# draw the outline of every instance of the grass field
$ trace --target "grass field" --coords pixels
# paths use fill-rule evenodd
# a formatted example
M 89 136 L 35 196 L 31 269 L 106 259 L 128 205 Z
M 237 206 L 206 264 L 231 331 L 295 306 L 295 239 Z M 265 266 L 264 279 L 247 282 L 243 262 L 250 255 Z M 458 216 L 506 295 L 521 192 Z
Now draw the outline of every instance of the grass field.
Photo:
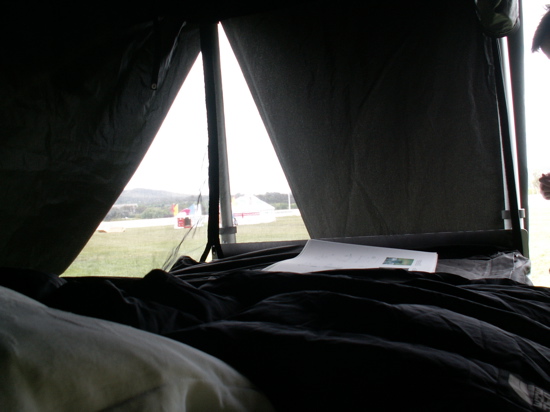
M 173 250 L 180 242 L 184 235 L 188 235 L 178 251 L 177 256 L 186 255 L 198 260 L 203 252 L 206 242 L 206 226 L 193 230 L 177 230 L 169 225 L 149 228 L 134 228 L 118 233 L 95 233 L 74 263 L 63 275 L 68 276 L 143 276 L 155 268 L 161 268 Z M 539 195 L 531 195 L 529 201 L 530 218 L 529 245 L 532 265 L 531 279 L 535 285 L 550 287 L 550 201 L 546 201 Z M 237 241 L 242 242 L 289 240 L 307 239 L 309 237 L 300 216 L 278 217 L 276 222 L 264 224 L 238 226 Z
M 186 255 L 199 260 L 206 246 L 207 232 L 206 226 L 191 230 L 187 229 L 175 229 L 171 226 L 158 226 L 149 228 L 130 228 L 122 232 L 116 232 L 108 233 L 96 232 L 71 266 L 63 275 L 68 276 L 133 276 L 140 277 L 146 275 L 151 269 L 162 268 L 174 248 L 178 246 L 184 236 L 186 237 L 178 251 L 177 256 Z M 308 239 L 309 236 L 300 216 L 277 217 L 276 222 L 263 224 L 238 226 L 237 241 L 242 242 L 292 240 Z

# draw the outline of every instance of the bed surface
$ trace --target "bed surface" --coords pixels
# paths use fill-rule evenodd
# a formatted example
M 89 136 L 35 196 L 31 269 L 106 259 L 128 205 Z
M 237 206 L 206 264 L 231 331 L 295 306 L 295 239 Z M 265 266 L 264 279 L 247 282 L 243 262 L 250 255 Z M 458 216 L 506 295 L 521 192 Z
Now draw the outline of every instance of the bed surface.
M 142 279 L 116 278 L 80 278 L 62 279 L 29 272 L 26 292 L 50 307 L 124 324 L 189 345 L 221 360 L 246 377 L 264 393 L 278 411 L 362 410 L 455 411 L 473 410 L 494 411 L 541 411 L 550 408 L 550 290 L 504 277 L 467 278 L 456 274 L 410 272 L 398 269 L 340 270 L 303 274 L 263 271 L 260 266 L 293 253 L 285 249 L 203 265 L 186 258 L 181 258 L 172 273 L 154 269 Z M 0 276 L 6 283 L 10 275 Z

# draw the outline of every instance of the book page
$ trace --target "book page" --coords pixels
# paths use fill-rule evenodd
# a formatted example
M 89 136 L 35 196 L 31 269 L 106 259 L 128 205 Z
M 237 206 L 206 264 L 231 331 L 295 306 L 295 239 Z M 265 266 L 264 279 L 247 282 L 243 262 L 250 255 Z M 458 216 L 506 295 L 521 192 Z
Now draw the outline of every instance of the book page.
M 395 268 L 400 268 L 413 271 L 435 272 L 438 257 L 437 253 L 359 245 L 310 239 L 306 244 L 303 250 L 297 257 L 279 262 L 265 268 L 266 271 L 282 271 L 300 273 L 314 272 L 335 269 Z

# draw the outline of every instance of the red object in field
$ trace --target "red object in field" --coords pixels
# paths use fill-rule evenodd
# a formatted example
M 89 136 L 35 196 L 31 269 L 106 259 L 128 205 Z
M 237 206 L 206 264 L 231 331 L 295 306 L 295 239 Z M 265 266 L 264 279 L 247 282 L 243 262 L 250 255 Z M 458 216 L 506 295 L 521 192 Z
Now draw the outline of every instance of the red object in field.
M 192 227 L 192 223 L 191 218 L 187 217 L 178 217 L 177 220 L 177 227 L 186 228 L 190 228 Z

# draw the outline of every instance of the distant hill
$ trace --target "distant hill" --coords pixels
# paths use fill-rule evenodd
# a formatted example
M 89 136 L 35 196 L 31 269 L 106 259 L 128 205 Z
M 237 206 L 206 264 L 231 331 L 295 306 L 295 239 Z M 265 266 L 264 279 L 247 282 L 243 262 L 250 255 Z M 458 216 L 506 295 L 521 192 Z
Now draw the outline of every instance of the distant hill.
M 117 205 L 124 204 L 159 204 L 159 205 L 171 203 L 193 202 L 197 200 L 197 195 L 191 195 L 159 190 L 137 188 L 137 189 L 126 190 L 120 195 L 115 204 Z
M 173 204 L 178 204 L 180 208 L 188 206 L 197 202 L 197 195 L 177 193 L 168 191 L 149 189 L 135 188 L 137 189 L 125 190 L 115 203 L 115 207 L 122 205 L 137 205 L 141 210 L 144 207 L 155 207 L 168 208 Z M 278 209 L 287 209 L 289 200 L 293 208 L 297 208 L 292 194 L 288 200 L 288 194 L 284 193 L 270 192 L 263 194 L 257 194 L 256 196 L 265 202 L 274 206 Z M 208 208 L 208 196 L 202 196 L 201 203 L 203 208 Z M 239 194 L 234 195 L 239 196 Z
M 138 189 L 124 190 L 104 219 L 106 221 L 134 218 L 143 219 L 160 218 L 173 216 L 173 205 L 177 204 L 180 211 L 185 208 L 197 203 L 198 195 L 183 194 L 167 191 L 136 188 Z M 289 200 L 287 194 L 269 192 L 263 195 L 256 195 L 262 200 L 278 209 L 287 209 Z M 208 210 L 208 196 L 202 196 L 201 201 L 201 206 L 203 211 Z M 292 208 L 297 208 L 293 198 L 291 195 Z

